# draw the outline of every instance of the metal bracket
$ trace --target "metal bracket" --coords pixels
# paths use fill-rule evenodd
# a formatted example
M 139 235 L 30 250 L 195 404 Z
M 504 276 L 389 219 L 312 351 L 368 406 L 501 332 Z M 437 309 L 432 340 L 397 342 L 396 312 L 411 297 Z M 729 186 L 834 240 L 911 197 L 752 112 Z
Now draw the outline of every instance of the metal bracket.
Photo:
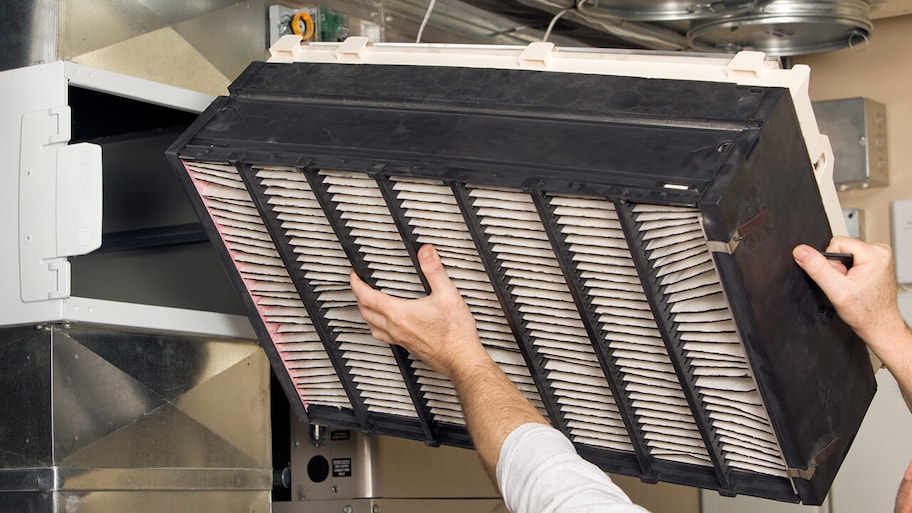
M 710 252 L 719 253 L 732 254 L 736 249 L 740 243 L 741 240 L 743 239 L 737 231 L 736 231 L 734 236 L 728 242 L 720 241 L 707 241 L 707 246 Z
M 736 230 L 729 241 L 707 241 L 707 246 L 710 251 L 714 253 L 718 253 L 733 254 L 741 242 L 745 238 L 752 232 L 764 224 L 768 221 L 769 214 L 767 210 L 764 210 L 753 217 Z
M 800 478 L 806 480 L 812 479 L 817 469 L 824 460 L 828 457 L 840 446 L 839 442 L 839 438 L 836 438 L 815 455 L 809 463 L 807 469 L 789 468 L 787 470 L 787 474 L 791 479 Z
M 787 475 L 792 479 L 798 478 L 806 480 L 812 479 L 818 465 L 813 465 L 806 469 L 787 468 Z

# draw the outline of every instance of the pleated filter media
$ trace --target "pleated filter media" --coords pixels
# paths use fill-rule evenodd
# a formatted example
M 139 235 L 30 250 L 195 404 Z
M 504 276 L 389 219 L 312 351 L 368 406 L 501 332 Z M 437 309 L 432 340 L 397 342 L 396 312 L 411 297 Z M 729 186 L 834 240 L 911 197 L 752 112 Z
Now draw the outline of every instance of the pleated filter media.
M 360 315 L 347 278 L 352 268 L 373 287 L 400 298 L 422 298 L 429 290 L 415 259 L 419 246 L 433 243 L 473 314 L 485 348 L 523 394 L 589 459 L 607 471 L 739 494 L 818 505 L 823 500 L 874 393 L 874 381 L 864 346 L 832 312 L 824 298 L 791 259 L 790 249 L 800 241 L 824 247 L 832 232 L 791 93 L 785 88 L 665 78 L 440 66 L 300 62 L 252 65 L 168 151 L 183 180 L 298 416 L 309 422 L 470 448 L 471 444 L 453 384 L 401 349 L 375 340 Z

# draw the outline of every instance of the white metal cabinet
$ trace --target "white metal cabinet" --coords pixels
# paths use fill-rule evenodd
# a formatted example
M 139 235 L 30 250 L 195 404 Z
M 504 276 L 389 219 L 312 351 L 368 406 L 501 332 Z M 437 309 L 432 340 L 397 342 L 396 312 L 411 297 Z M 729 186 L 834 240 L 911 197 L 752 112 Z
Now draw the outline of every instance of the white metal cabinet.
M 63 321 L 252 339 L 254 335 L 248 321 L 243 316 L 83 297 L 70 293 L 70 272 L 69 257 L 86 253 L 97 247 L 99 227 L 89 214 L 100 214 L 97 176 L 92 170 L 99 164 L 85 161 L 98 157 L 91 152 L 93 144 L 70 145 L 70 114 L 69 95 L 71 86 L 185 112 L 199 113 L 212 101 L 211 96 L 150 81 L 68 62 L 59 61 L 0 73 L 0 234 L 8 248 L 0 254 L 0 326 L 23 325 Z M 68 184 L 86 188 L 86 194 L 60 194 Z M 74 226 L 85 231 L 85 237 L 67 243 L 66 235 L 74 232 Z M 67 215 L 60 216 L 66 209 L 80 214 L 74 225 Z M 118 112 L 92 112 L 95 116 L 115 118 Z M 40 251 L 30 253 L 25 249 L 41 245 Z M 73 178 L 74 171 L 92 179 Z M 80 240 L 86 239 L 92 240 L 80 247 Z

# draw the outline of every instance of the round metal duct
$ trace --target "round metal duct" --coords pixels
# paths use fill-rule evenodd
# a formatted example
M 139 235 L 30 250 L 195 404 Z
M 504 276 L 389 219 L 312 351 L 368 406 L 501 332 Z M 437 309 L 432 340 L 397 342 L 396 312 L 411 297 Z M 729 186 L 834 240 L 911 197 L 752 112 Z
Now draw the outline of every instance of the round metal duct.
M 865 43 L 872 29 L 872 24 L 869 16 L 870 4 L 863 0 L 813 1 L 791 0 L 776 0 L 753 12 L 702 22 L 692 27 L 688 34 L 688 40 L 693 44 L 709 44 L 723 51 L 736 51 L 744 49 L 760 50 L 772 55 L 785 56 L 801 55 L 838 49 Z
M 713 18 L 747 12 L 767 4 L 771 0 L 723 0 L 719 1 L 673 0 L 588 0 L 576 3 L 578 9 L 592 15 L 635 21 L 672 21 Z

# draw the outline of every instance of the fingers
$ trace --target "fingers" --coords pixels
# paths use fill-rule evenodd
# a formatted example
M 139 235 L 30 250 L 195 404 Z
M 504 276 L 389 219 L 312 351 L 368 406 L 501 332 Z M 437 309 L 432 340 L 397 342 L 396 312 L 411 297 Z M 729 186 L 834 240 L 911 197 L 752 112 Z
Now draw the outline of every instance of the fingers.
M 370 288 L 357 274 L 354 270 L 350 270 L 350 285 L 352 289 L 353 293 L 355 293 L 356 297 L 360 294 L 364 292 L 365 288 Z
M 834 236 L 826 250 L 829 251 L 843 253 L 850 253 L 854 255 L 854 260 L 856 264 L 864 264 L 870 262 L 886 262 L 892 260 L 892 251 L 889 245 L 881 243 L 868 243 L 857 239 L 841 236 Z
M 863 252 L 868 245 L 868 244 L 854 238 L 842 236 L 833 236 L 827 248 L 827 251 L 835 252 L 852 253 L 860 251 Z
M 383 321 L 385 317 L 384 310 L 388 309 L 391 303 L 397 299 L 373 288 L 362 280 L 353 269 L 350 274 L 350 285 L 358 303 L 358 307 L 362 317 L 370 325 L 378 324 Z
M 803 244 L 796 246 L 793 250 L 793 256 L 796 262 L 817 284 L 828 295 L 837 290 L 844 284 L 845 279 L 845 275 L 834 267 L 820 252 L 809 246 Z
M 359 277 L 353 269 L 350 274 L 350 286 L 358 302 L 358 308 L 362 318 L 368 325 L 374 338 L 382 342 L 394 344 L 399 342 L 389 333 L 389 313 L 394 306 L 398 299 L 372 288 Z
M 353 269 L 350 273 L 350 286 L 360 306 L 366 307 L 373 310 L 379 309 L 387 300 L 393 297 L 386 294 L 373 288 L 361 279 Z
M 370 325 L 370 332 L 372 337 L 377 340 L 389 344 L 399 344 L 388 332 L 377 327 L 373 325 Z
M 431 288 L 432 292 L 447 292 L 455 288 L 454 287 L 445 270 L 436 249 L 431 244 L 425 244 L 419 249 L 418 254 L 419 265 Z
M 449 292 L 455 289 L 446 272 L 435 248 L 429 244 L 425 244 L 418 250 L 418 259 L 421 270 L 425 276 L 433 292 Z M 375 309 L 384 303 L 390 301 L 394 298 L 372 288 L 359 277 L 353 269 L 350 274 L 350 285 L 359 303 Z
M 886 245 L 881 243 L 868 243 L 859 239 L 843 236 L 834 236 L 827 247 L 827 251 L 864 255 L 868 254 L 876 248 L 890 248 Z

